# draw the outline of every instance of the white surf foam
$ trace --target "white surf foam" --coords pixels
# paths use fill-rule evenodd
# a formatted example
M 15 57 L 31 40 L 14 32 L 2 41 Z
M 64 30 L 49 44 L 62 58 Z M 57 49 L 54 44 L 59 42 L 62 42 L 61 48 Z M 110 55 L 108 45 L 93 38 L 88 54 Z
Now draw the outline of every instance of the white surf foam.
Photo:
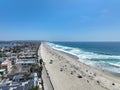
M 48 43 L 48 45 L 57 50 L 65 52 L 76 56 L 80 58 L 79 59 L 80 61 L 89 65 L 95 66 L 97 64 L 106 64 L 104 63 L 108 64 L 106 63 L 113 65 L 114 68 L 112 69 L 116 69 L 117 66 L 118 67 L 120 71 L 120 56 L 118 55 L 109 55 L 99 54 L 91 52 L 87 52 L 79 48 L 76 48 L 64 46 L 56 44 L 50 43 Z M 116 62 L 112 63 L 114 62 L 110 63 L 112 62 L 106 62 L 105 60 L 109 60 L 107 59 L 114 59 L 118 61 Z M 92 61 L 92 59 L 99 59 L 99 61 Z M 113 70 L 116 71 L 118 72 L 118 70 Z M 102 61 L 103 58 L 104 60 L 105 61 Z M 115 65 L 116 67 L 114 67 Z M 101 62 L 100 60 L 101 59 Z

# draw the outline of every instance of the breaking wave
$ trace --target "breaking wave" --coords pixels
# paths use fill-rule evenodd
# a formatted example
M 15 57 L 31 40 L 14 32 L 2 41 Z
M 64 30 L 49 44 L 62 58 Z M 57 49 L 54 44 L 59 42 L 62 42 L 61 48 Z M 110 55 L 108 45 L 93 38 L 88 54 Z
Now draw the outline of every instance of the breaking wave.
M 118 55 L 110 55 L 100 54 L 92 52 L 88 52 L 83 50 L 79 48 L 76 48 L 64 46 L 52 43 L 48 43 L 48 45 L 57 50 L 65 52 L 76 56 L 80 59 L 78 60 L 84 63 L 92 66 L 99 67 L 106 70 L 111 71 L 112 69 L 112 72 L 120 73 L 120 56 Z

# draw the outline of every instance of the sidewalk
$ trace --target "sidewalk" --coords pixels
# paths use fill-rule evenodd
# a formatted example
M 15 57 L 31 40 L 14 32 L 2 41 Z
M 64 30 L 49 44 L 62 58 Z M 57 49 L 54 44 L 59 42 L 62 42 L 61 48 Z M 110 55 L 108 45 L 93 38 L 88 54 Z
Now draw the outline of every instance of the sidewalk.
M 43 66 L 42 74 L 43 84 L 44 90 L 54 90 L 53 86 L 51 82 L 48 74 L 44 65 Z

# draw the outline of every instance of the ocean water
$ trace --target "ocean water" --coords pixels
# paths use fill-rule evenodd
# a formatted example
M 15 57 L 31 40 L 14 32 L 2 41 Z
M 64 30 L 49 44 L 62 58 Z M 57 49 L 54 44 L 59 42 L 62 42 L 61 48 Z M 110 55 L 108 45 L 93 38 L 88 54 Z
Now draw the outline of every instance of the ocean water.
M 4 46 L 9 47 L 13 46 L 15 45 L 9 44 L 0 44 L 0 47 Z
M 51 42 L 47 44 L 49 45 L 53 48 L 67 53 L 77 56 L 79 58 L 79 62 L 80 61 L 91 66 L 105 70 L 115 73 L 120 73 L 120 42 Z

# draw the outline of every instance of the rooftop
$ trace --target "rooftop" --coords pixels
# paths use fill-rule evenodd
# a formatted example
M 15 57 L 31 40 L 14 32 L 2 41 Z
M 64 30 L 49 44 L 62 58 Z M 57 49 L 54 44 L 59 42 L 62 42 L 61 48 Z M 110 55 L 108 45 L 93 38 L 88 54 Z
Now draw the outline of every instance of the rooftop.
M 3 62 L 2 61 L 1 66 L 6 66 L 10 64 L 12 62 L 8 60 L 7 60 Z
M 22 63 L 29 64 L 35 64 L 35 62 L 36 64 L 35 59 L 18 59 L 16 62 L 16 64 L 24 64 Z
M 4 72 L 6 70 L 4 69 L 0 69 L 0 72 Z

